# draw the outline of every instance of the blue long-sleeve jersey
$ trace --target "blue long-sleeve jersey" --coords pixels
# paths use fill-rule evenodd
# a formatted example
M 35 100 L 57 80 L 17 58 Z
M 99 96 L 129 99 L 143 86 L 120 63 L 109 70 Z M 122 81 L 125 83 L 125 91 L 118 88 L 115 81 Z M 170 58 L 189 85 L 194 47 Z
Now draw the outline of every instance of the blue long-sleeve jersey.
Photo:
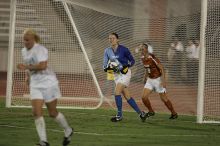
M 126 66 L 130 67 L 134 65 L 135 63 L 135 61 L 132 55 L 129 50 L 129 49 L 122 45 L 118 45 L 118 47 L 115 53 L 111 47 L 106 48 L 104 53 L 104 57 L 103 68 L 107 68 L 109 60 L 113 62 L 114 61 L 119 63 L 119 69 L 122 69 L 124 65 L 125 66 Z

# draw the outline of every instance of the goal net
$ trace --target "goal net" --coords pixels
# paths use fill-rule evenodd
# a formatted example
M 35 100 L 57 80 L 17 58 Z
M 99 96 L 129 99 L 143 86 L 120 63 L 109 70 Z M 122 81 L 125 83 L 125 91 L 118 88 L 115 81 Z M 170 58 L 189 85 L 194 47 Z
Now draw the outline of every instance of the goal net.
M 30 105 L 30 97 L 29 90 L 25 84 L 24 79 L 24 75 L 25 73 L 16 69 L 16 63 L 22 63 L 21 50 L 23 46 L 22 41 L 22 34 L 25 28 L 33 28 L 41 36 L 41 42 L 48 50 L 49 58 L 48 62 L 50 67 L 54 70 L 57 76 L 63 98 L 59 102 L 59 106 L 65 108 L 97 108 L 102 104 L 103 96 L 102 94 L 92 67 L 92 48 L 88 47 L 86 51 L 75 29 L 72 24 L 67 11 L 64 6 L 64 3 L 51 0 L 41 0 L 37 1 L 33 0 L 11 0 L 11 12 L 10 57 L 8 85 L 7 92 L 8 106 L 12 106 L 25 107 Z
M 218 23 L 220 20 L 220 14 L 219 10 L 220 6 L 220 1 L 216 0 L 206 0 L 208 1 L 203 1 L 202 6 L 203 10 L 202 13 L 203 15 L 202 20 L 203 20 L 201 24 L 203 29 L 201 32 L 201 39 L 203 43 L 202 45 L 204 49 L 201 54 L 200 69 L 199 91 L 198 98 L 198 112 L 197 110 L 198 116 L 197 121 L 200 123 L 220 123 L 220 89 L 219 91 L 220 83 L 220 67 L 219 69 L 220 63 L 220 52 L 219 48 L 220 44 L 219 42 L 220 32 L 220 24 Z
M 108 39 L 109 33 L 116 32 L 119 34 L 120 43 L 129 48 L 134 57 L 136 62 L 132 70 L 132 76 L 129 88 L 131 95 L 137 102 L 141 109 L 146 110 L 141 101 L 141 94 L 144 85 L 142 81 L 144 72 L 140 59 L 140 50 L 136 47 L 141 43 L 147 43 L 151 45 L 153 49 L 153 53 L 161 60 L 166 72 L 168 97 L 173 101 L 174 106 L 179 114 L 185 114 L 196 115 L 196 111 L 198 87 L 199 50 L 200 31 L 201 1 L 197 0 L 193 1 L 189 0 L 184 1 L 180 0 L 159 0 L 155 1 L 149 0 L 114 0 L 110 1 L 94 0 L 11 0 L 11 23 L 9 54 L 8 80 L 7 89 L 7 106 L 12 106 L 25 107 L 30 105 L 29 91 L 24 82 L 24 72 L 20 71 L 16 69 L 16 64 L 22 62 L 21 54 L 22 42 L 22 33 L 25 28 L 32 28 L 36 30 L 41 37 L 41 43 L 48 48 L 49 54 L 49 66 L 56 72 L 59 82 L 63 98 L 59 102 L 59 106 L 65 108 L 81 108 L 114 107 L 113 86 L 106 78 L 106 74 L 102 68 L 104 49 L 109 46 Z M 152 93 L 150 99 L 154 108 L 157 112 L 169 112 L 161 101 L 156 93 Z M 219 91 L 217 87 L 218 82 L 212 82 L 211 78 L 206 78 L 209 87 L 212 86 L 214 88 L 204 89 L 210 92 L 209 98 L 206 103 L 217 102 L 217 98 L 211 98 Z M 215 32 L 214 39 L 206 42 L 210 42 L 210 48 L 214 48 L 213 41 L 218 38 L 218 33 Z M 213 56 L 219 50 L 214 50 L 210 55 L 211 60 L 218 59 L 218 55 Z M 218 25 L 212 24 L 216 27 L 209 26 L 211 31 L 207 31 L 210 33 L 218 30 Z M 122 107 L 129 110 L 129 108 L 125 102 Z M 214 74 L 214 70 L 204 74 L 207 75 Z M 218 65 L 215 63 L 215 73 L 217 74 Z M 210 109 L 215 104 L 207 105 Z M 211 17 L 209 25 L 211 25 L 213 20 Z M 191 46 L 195 51 L 192 55 Z M 213 17 L 219 17 L 213 14 Z M 206 54 L 208 57 L 208 48 Z M 210 63 L 207 67 L 211 67 Z M 207 64 L 210 61 L 206 60 Z M 212 113 L 208 114 L 212 116 Z

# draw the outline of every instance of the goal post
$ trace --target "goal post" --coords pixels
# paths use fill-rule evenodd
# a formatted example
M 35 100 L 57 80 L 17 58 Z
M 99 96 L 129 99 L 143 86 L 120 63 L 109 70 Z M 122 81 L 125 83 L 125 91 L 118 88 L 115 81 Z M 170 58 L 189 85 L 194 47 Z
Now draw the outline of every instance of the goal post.
M 8 63 L 7 78 L 7 86 L 6 90 L 7 88 L 6 95 L 6 107 L 10 107 L 11 105 L 12 89 L 12 84 L 13 80 L 12 77 L 13 71 L 13 67 L 14 63 L 13 62 L 14 50 L 15 28 L 16 11 L 16 2 L 15 0 L 11 0 L 10 5 L 10 20 L 9 43 Z
M 202 123 L 203 121 L 203 117 L 204 99 L 204 87 L 205 69 L 205 48 L 205 35 L 207 19 L 207 0 L 202 0 L 201 7 L 201 17 L 200 36 L 201 44 L 200 42 L 201 48 L 200 54 L 199 69 L 198 92 L 197 109 L 197 121 L 198 123 Z
M 220 43 L 219 44 L 220 30 L 220 26 L 219 22 L 220 18 L 220 14 L 219 9 L 220 5 L 220 1 L 216 0 L 202 0 L 201 23 L 201 31 L 200 33 L 201 39 L 200 66 L 199 75 L 198 93 L 197 112 L 197 123 L 220 123 L 220 89 L 219 91 L 220 83 L 220 78 L 219 74 L 220 70 L 219 66 L 220 64 L 220 59 L 219 57 L 220 53 L 219 49 Z

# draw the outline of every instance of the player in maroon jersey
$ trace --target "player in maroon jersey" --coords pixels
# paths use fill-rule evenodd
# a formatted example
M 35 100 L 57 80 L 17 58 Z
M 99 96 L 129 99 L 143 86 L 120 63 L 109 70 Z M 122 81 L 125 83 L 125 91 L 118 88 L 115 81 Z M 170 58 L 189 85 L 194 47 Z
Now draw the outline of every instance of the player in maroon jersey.
M 166 86 L 165 75 L 163 67 L 158 58 L 157 58 L 152 54 L 148 52 L 148 46 L 147 44 L 144 44 L 140 45 L 142 51 L 141 58 L 143 64 L 146 70 L 144 77 L 144 82 L 145 84 L 142 95 L 142 100 L 145 106 L 148 108 L 149 112 L 147 113 L 148 115 L 148 117 L 156 115 L 155 114 L 154 110 L 153 110 L 149 99 L 149 95 L 154 91 L 158 93 L 161 99 L 169 110 L 170 110 L 171 114 L 170 118 L 168 119 L 175 119 L 178 117 L 177 113 L 174 109 L 172 104 L 167 95 L 166 90 Z

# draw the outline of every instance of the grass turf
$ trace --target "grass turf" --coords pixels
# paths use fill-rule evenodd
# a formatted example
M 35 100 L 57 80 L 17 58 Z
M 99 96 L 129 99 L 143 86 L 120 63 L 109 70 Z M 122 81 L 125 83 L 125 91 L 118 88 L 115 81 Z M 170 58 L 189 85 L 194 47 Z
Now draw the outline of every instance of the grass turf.
M 163 114 L 157 114 L 153 117 L 149 119 L 144 123 L 141 122 L 136 113 L 132 112 L 124 112 L 124 118 L 121 122 L 115 123 L 110 122 L 111 115 L 115 115 L 115 111 L 111 110 L 98 109 L 96 110 L 60 110 L 66 117 L 70 124 L 75 130 L 70 146 L 198 146 L 217 146 L 220 142 L 220 126 L 216 124 L 196 124 L 196 117 L 192 116 L 182 116 L 181 114 L 177 120 L 168 120 L 169 115 Z M 36 132 L 33 118 L 31 113 L 31 109 L 19 108 L 5 108 L 4 99 L 0 97 L 0 146 L 34 146 L 37 141 L 38 143 L 38 137 Z M 62 129 L 49 117 L 46 110 L 44 111 L 48 138 L 51 146 L 61 146 L 63 135 Z

